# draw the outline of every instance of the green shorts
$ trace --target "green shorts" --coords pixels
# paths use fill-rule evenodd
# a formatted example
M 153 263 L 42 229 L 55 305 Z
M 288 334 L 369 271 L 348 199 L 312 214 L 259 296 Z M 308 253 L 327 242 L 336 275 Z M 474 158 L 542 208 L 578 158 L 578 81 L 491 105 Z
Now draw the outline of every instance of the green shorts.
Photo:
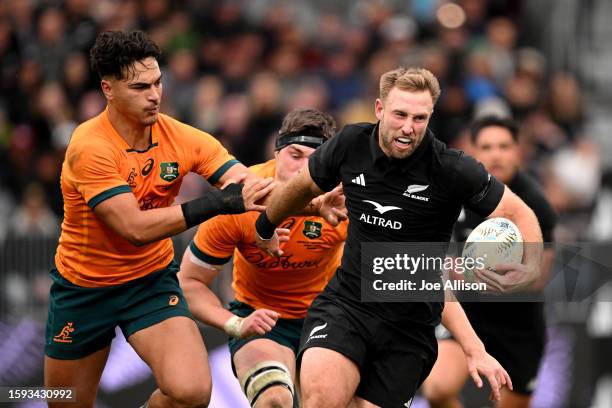
M 251 341 L 264 338 L 272 340 L 277 343 L 290 348 L 297 355 L 301 333 L 304 321 L 303 317 L 302 319 L 278 319 L 271 331 L 263 335 L 252 336 L 247 339 L 238 339 L 230 337 L 228 344 L 232 358 L 232 368 L 236 374 L 233 361 L 233 357 L 238 350 L 246 344 Z M 237 301 L 232 301 L 229 306 L 229 310 L 234 314 L 241 317 L 247 317 L 256 310 L 248 304 Z
M 135 332 L 175 316 L 186 316 L 192 318 L 177 279 L 178 265 L 173 261 L 164 269 L 126 283 L 113 286 L 94 288 L 78 286 L 63 278 L 56 268 L 49 272 L 53 282 L 50 290 L 49 309 L 45 339 L 45 352 L 48 357 L 70 360 L 82 358 L 109 345 L 114 337 L 116 325 L 120 327 L 126 339 Z

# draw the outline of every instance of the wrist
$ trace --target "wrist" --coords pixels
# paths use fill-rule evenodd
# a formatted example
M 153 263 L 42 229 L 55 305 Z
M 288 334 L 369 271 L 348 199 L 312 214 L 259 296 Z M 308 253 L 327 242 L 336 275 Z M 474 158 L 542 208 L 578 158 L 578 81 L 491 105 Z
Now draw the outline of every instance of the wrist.
M 236 214 L 245 212 L 244 201 L 243 202 L 242 191 L 243 185 L 239 184 L 230 184 L 224 190 L 213 189 L 208 192 L 202 197 L 181 204 L 184 219 L 188 229 L 212 217 L 222 214 Z
M 244 320 L 245 319 L 238 316 L 234 315 L 228 319 L 225 323 L 223 327 L 224 331 L 230 336 L 236 338 L 241 338 L 241 331 Z
M 259 237 L 263 240 L 270 240 L 274 235 L 275 230 L 277 225 L 271 222 L 268 217 L 264 210 L 259 216 L 256 222 L 256 232 Z
M 462 347 L 466 356 L 475 356 L 481 354 L 486 353 L 486 350 L 484 345 L 480 339 L 476 339 L 464 345 L 462 345 Z

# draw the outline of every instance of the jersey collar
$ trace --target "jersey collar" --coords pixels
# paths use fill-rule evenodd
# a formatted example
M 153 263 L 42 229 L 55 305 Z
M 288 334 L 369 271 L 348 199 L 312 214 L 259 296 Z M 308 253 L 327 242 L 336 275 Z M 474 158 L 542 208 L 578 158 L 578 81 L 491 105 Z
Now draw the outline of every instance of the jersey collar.
M 116 143 L 118 144 L 121 149 L 127 152 L 142 152 L 147 151 L 153 147 L 158 146 L 159 120 L 159 115 L 158 117 L 158 121 L 152 125 L 151 130 L 151 142 L 150 146 L 146 149 L 142 151 L 136 150 L 131 148 L 123 138 L 117 131 L 113 126 L 108 116 L 108 104 L 105 110 L 101 114 L 101 118 L 104 125 L 111 134 Z

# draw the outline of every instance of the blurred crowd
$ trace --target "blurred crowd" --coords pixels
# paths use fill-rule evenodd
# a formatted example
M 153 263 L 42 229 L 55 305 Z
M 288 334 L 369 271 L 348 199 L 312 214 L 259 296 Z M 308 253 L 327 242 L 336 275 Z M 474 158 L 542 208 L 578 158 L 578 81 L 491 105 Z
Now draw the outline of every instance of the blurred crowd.
M 589 117 L 581 85 L 574 74 L 550 67 L 535 38 L 534 27 L 526 27 L 523 2 L 498 0 L 395 0 L 313 1 L 236 0 L 228 1 L 112 0 L 0 0 L 0 213 L 0 240 L 8 235 L 56 237 L 62 215 L 62 201 L 58 183 L 64 152 L 75 126 L 99 113 L 106 106 L 97 79 L 89 69 L 88 51 L 100 31 L 143 29 L 161 46 L 164 93 L 162 111 L 214 135 L 248 166 L 271 157 L 273 138 L 285 113 L 297 107 L 313 107 L 333 114 L 339 124 L 374 120 L 373 109 L 380 74 L 401 65 L 427 67 L 441 80 L 442 92 L 430 125 L 439 139 L 470 152 L 465 129 L 474 116 L 490 113 L 511 116 L 521 122 L 521 142 L 527 170 L 540 180 L 547 195 L 561 216 L 559 240 L 607 239 L 612 233 L 593 220 L 593 214 L 608 214 L 597 208 L 602 177 L 600 150 L 586 131 Z M 185 189 L 196 195 L 201 186 L 188 180 Z

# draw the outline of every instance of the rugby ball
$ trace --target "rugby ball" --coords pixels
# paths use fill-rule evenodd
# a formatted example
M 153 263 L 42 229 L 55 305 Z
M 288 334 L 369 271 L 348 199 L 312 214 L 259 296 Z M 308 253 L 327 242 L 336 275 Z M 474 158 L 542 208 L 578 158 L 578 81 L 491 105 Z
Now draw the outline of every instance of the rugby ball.
M 477 226 L 470 234 L 466 240 L 462 254 L 462 258 L 469 258 L 480 261 L 484 268 L 490 268 L 502 263 L 521 263 L 523 256 L 523 241 L 522 236 L 517 226 L 511 221 L 505 218 L 494 218 L 486 220 Z M 465 281 L 476 282 L 473 270 L 465 268 Z

